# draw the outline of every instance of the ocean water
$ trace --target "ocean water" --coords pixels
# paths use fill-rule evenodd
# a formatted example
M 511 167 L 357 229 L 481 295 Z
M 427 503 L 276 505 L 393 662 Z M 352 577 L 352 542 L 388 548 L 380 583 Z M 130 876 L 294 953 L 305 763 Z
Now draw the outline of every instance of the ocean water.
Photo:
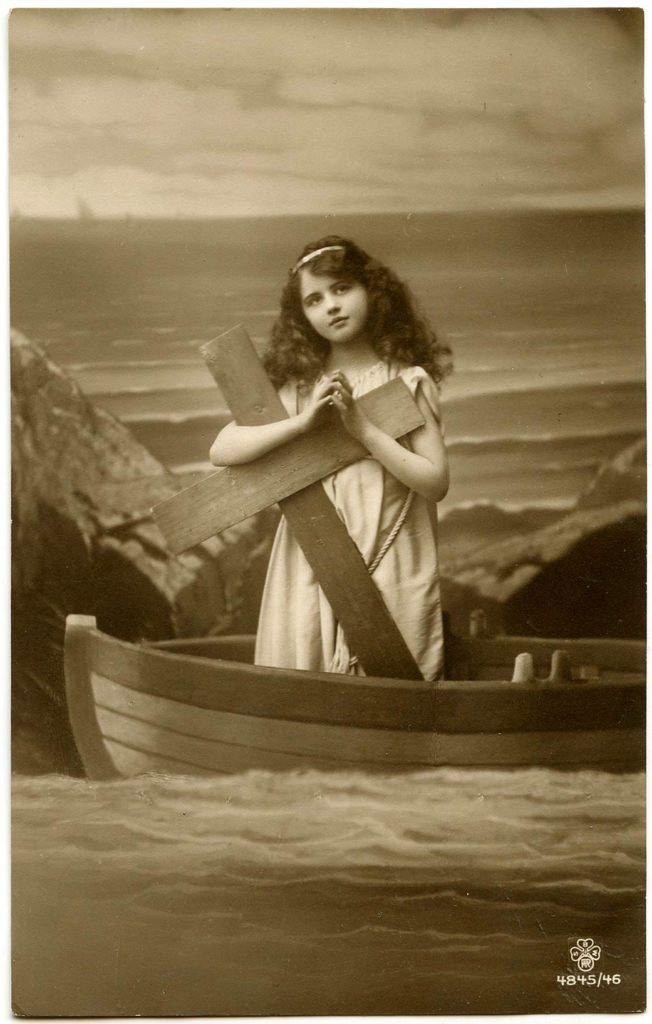
M 642 775 L 585 772 L 436 770 L 410 775 L 252 773 L 215 780 L 156 775 L 103 784 L 59 776 L 13 779 L 13 992 L 15 1012 L 38 1016 L 550 1012 L 627 1011 L 644 1003 L 644 799 Z M 643 217 L 626 213 L 601 215 L 347 217 L 207 222 L 17 222 L 11 236 L 11 309 L 13 325 L 46 347 L 94 400 L 125 420 L 158 457 L 172 467 L 200 466 L 227 410 L 198 353 L 199 344 L 241 321 L 260 350 L 264 346 L 287 269 L 306 240 L 334 231 L 349 234 L 408 279 L 421 307 L 454 351 L 455 371 L 443 388 L 443 403 L 453 483 L 441 513 L 460 523 L 456 543 L 481 543 L 494 530 L 542 525 L 573 503 L 604 460 L 645 430 Z M 602 949 L 595 971 L 582 975 L 569 958 L 570 945 L 589 936 Z
M 562 509 L 572 505 L 601 463 L 645 431 L 643 217 L 634 213 L 538 214 L 511 216 L 397 215 L 207 221 L 17 222 L 11 237 L 11 323 L 47 347 L 51 357 L 69 369 L 93 400 L 123 419 L 160 460 L 173 468 L 207 466 L 208 448 L 229 413 L 199 354 L 198 345 L 241 322 L 261 351 L 267 341 L 286 274 L 305 240 L 335 231 L 350 235 L 391 266 L 409 283 L 420 307 L 454 353 L 455 369 L 444 385 L 442 395 L 452 477 L 451 491 L 440 508 L 443 516 L 456 507 L 490 503 L 498 507 Z
M 13 957 L 15 1011 L 38 1016 L 151 1015 L 598 1012 L 642 1009 L 644 1002 L 644 841 L 642 776 L 532 769 L 515 772 L 443 768 L 412 775 L 373 777 L 361 774 L 253 773 L 213 780 L 153 775 L 111 784 L 57 777 L 14 779 Z M 601 950 L 593 971 L 580 972 L 568 953 L 578 938 L 592 938 Z

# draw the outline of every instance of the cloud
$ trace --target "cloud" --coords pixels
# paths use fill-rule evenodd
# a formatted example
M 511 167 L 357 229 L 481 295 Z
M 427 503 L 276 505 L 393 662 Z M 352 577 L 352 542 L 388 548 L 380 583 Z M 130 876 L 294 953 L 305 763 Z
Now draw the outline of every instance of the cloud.
M 271 103 L 267 107 L 246 108 L 235 90 L 209 87 L 191 89 L 169 82 L 132 81 L 126 78 L 70 78 L 42 87 L 22 78 L 14 84 L 12 104 L 12 124 L 16 134 L 29 144 L 32 130 L 49 131 L 51 142 L 57 131 L 67 134 L 77 130 L 81 142 L 96 138 L 99 128 L 113 141 L 117 155 L 135 144 L 169 152 L 172 158 L 184 150 L 209 145 L 218 153 L 251 147 L 254 152 L 287 153 L 319 151 L 320 157 L 332 168 L 344 165 L 351 155 L 368 154 L 385 147 L 385 140 L 390 136 L 394 151 L 409 152 L 420 127 L 419 116 L 390 110 L 369 112 L 359 105 L 344 109 L 296 110 Z M 49 162 L 47 147 L 43 152 L 44 170 Z
M 499 118 L 525 116 L 533 129 L 546 135 L 598 129 L 641 112 L 640 66 L 633 45 L 606 19 L 593 12 L 569 12 L 536 19 L 523 12 L 502 12 L 495 17 L 476 15 L 449 32 L 420 33 L 421 38 L 395 44 L 394 54 L 405 58 L 385 65 L 379 58 L 377 69 L 360 72 L 354 66 L 344 75 L 290 74 L 282 79 L 278 94 L 292 102 L 328 105 L 362 104 L 425 110 L 444 116 L 476 115 L 483 111 Z
M 309 179 L 299 175 L 269 175 L 247 171 L 222 173 L 209 176 L 186 174 L 161 175 L 127 166 L 87 167 L 71 175 L 46 177 L 27 173 L 14 176 L 11 190 L 11 208 L 22 210 L 29 209 L 33 216 L 77 216 L 78 200 L 84 200 L 97 216 L 121 216 L 127 213 L 139 216 L 173 216 L 206 217 L 257 215 L 262 211 L 277 213 L 298 213 L 330 212 L 334 207 L 343 212 L 358 212 L 362 201 L 364 208 L 381 211 L 397 199 L 395 190 L 386 185 L 371 182 L 334 182 L 330 179 Z
M 42 49 L 60 56 L 59 73 L 70 73 L 70 53 L 92 53 L 97 73 L 103 75 L 116 57 L 128 58 L 132 74 L 200 85 L 209 75 L 233 85 L 232 74 L 239 73 L 243 89 L 260 81 L 278 83 L 277 98 L 302 104 L 424 107 L 445 111 L 478 110 L 486 102 L 498 113 L 526 108 L 544 131 L 546 126 L 593 127 L 641 105 L 641 66 L 637 40 L 626 34 L 604 10 L 530 12 L 526 10 L 467 11 L 447 29 L 419 10 L 321 10 L 153 11 L 123 10 L 47 12 L 21 9 L 12 13 L 10 34 L 13 59 L 20 65 L 20 54 Z
M 640 27 L 601 10 L 554 11 L 498 10 L 446 12 L 391 9 L 234 10 L 17 10 L 10 16 L 12 167 L 26 210 L 61 200 L 68 209 L 76 188 L 90 188 L 97 208 L 113 208 L 122 173 L 124 195 L 141 197 L 144 209 L 153 210 L 166 182 L 185 209 L 195 209 L 201 194 L 209 194 L 212 209 L 223 203 L 213 191 L 217 181 L 236 211 L 259 203 L 261 214 L 313 202 L 314 209 L 373 208 L 369 204 L 396 203 L 400 209 L 475 208 L 548 193 L 552 203 L 605 189 L 605 196 L 642 196 L 642 123 Z

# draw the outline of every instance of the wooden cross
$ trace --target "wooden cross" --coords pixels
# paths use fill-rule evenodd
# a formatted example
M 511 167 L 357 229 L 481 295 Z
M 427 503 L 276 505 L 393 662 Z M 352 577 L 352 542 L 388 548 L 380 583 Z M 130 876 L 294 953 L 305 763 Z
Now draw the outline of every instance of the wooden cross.
M 278 502 L 346 636 L 350 648 L 368 675 L 421 680 L 422 674 L 389 613 L 361 555 L 320 483 L 322 478 L 365 456 L 367 450 L 346 431 L 336 412 L 319 425 L 250 463 L 222 469 L 157 505 L 152 513 L 172 552 L 181 552 L 272 504 Z M 243 328 L 238 326 L 200 348 L 238 424 L 257 425 L 283 420 L 288 415 Z M 403 381 L 398 377 L 357 399 L 367 416 L 395 438 L 401 437 L 423 424 L 423 417 Z

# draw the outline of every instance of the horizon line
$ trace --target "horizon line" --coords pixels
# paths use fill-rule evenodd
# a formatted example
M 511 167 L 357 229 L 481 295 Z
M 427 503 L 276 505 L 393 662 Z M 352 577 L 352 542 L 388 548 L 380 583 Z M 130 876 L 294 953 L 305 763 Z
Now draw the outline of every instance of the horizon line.
M 199 215 L 195 214 L 161 215 L 134 214 L 129 212 L 108 215 L 94 214 L 84 216 L 60 214 L 36 214 L 24 213 L 18 210 L 10 212 L 9 222 L 41 221 L 64 222 L 85 224 L 132 221 L 163 221 L 170 222 L 238 220 L 308 218 L 376 217 L 389 216 L 409 218 L 423 216 L 455 217 L 533 215 L 586 214 L 645 214 L 645 206 L 628 204 L 621 206 L 607 206 L 593 205 L 570 207 L 531 206 L 493 209 L 423 210 L 410 211 L 396 210 L 326 212 L 228 214 Z

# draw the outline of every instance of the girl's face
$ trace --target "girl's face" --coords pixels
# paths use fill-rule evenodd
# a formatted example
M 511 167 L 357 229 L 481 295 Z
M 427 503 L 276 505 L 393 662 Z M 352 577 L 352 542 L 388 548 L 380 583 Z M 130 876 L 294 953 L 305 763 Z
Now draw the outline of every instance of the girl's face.
M 359 282 L 346 278 L 339 278 L 323 274 L 314 274 L 309 267 L 299 269 L 300 291 L 303 311 L 308 321 L 317 333 L 332 344 L 343 344 L 364 338 L 365 327 L 369 310 L 369 299 L 366 287 Z

